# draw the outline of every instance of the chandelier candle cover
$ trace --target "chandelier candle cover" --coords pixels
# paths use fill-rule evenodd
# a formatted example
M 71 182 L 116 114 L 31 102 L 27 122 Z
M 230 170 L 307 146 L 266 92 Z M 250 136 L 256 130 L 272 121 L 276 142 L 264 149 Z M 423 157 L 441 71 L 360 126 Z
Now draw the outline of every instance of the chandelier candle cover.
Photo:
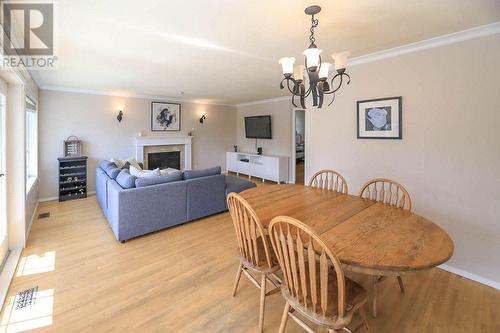
M 285 82 L 288 89 L 292 95 L 292 104 L 296 107 L 295 97 L 299 98 L 301 107 L 305 109 L 305 99 L 311 94 L 314 107 L 322 108 L 325 95 L 332 95 L 331 105 L 335 98 L 335 94 L 343 84 L 344 76 L 347 78 L 347 84 L 350 84 L 350 77 L 346 72 L 348 52 L 333 53 L 331 56 L 335 64 L 322 61 L 321 54 L 322 50 L 317 47 L 315 43 L 314 29 L 318 26 L 319 22 L 314 16 L 321 11 L 321 7 L 315 5 L 306 8 L 305 13 L 311 16 L 310 41 L 309 47 L 302 52 L 305 57 L 305 65 L 299 65 L 294 68 L 295 58 L 291 57 L 284 57 L 279 60 L 279 64 L 281 64 L 284 77 L 280 84 L 281 90 L 285 88 Z M 306 91 L 304 80 L 304 72 L 307 72 L 309 83 L 308 89 Z M 335 67 L 336 73 L 329 82 L 328 78 L 330 69 Z

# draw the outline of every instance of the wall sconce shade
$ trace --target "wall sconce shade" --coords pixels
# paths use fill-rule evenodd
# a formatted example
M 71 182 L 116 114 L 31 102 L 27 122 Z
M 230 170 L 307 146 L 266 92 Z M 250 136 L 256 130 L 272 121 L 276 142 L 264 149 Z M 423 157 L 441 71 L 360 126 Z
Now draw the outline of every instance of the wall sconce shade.
M 200 117 L 199 121 L 202 125 L 203 124 L 205 119 L 206 119 L 206 115 L 204 114 Z

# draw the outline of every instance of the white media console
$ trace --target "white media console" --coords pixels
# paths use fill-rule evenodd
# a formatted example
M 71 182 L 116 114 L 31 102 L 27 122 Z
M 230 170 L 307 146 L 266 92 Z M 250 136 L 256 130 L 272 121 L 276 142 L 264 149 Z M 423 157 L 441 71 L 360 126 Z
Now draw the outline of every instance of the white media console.
M 262 180 L 270 180 L 279 183 L 283 182 L 287 183 L 289 179 L 289 158 L 285 156 L 279 156 L 261 155 L 237 152 L 226 152 L 226 166 L 227 170 L 239 174 L 244 174 L 253 177 L 262 178 Z

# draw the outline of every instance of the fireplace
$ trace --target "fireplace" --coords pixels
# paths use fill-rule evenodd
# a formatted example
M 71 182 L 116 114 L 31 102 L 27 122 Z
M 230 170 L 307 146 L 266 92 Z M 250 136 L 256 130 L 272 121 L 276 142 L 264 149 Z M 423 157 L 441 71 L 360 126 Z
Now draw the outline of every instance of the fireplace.
M 180 153 L 180 166 L 179 170 L 191 170 L 192 163 L 191 159 L 192 145 L 192 136 L 138 136 L 136 139 L 136 157 L 137 161 L 142 162 L 146 169 L 153 169 L 148 165 L 149 159 L 148 155 L 153 153 L 174 152 Z
M 147 165 L 150 170 L 158 168 L 162 169 L 169 168 L 173 168 L 179 170 L 181 169 L 181 151 L 170 151 L 168 152 L 160 152 L 148 153 L 147 157 L 148 161 Z

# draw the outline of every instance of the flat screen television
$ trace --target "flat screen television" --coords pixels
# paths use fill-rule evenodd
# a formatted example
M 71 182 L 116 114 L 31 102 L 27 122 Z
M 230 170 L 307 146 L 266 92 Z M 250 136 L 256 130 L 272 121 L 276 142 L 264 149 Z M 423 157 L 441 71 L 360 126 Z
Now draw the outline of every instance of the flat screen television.
M 245 130 L 246 138 L 267 139 L 272 139 L 271 122 L 271 117 L 269 114 L 264 116 L 257 116 L 245 117 Z

